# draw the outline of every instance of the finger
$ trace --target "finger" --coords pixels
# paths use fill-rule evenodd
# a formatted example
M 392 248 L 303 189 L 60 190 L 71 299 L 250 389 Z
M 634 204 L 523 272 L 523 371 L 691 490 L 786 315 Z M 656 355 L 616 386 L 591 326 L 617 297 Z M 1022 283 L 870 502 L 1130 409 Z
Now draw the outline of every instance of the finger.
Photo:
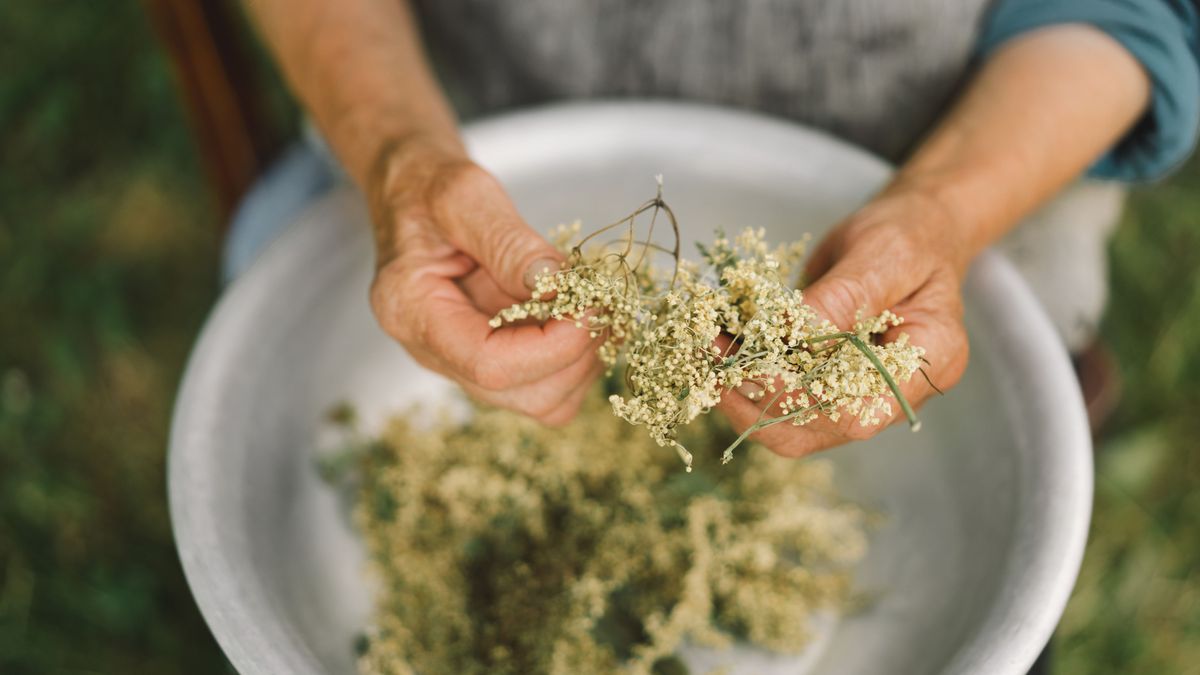
M 500 396 L 516 401 L 516 409 L 537 419 L 542 419 L 561 406 L 566 399 L 582 387 L 590 386 L 595 377 L 599 362 L 594 356 L 590 356 L 538 382 L 529 384 L 510 390 L 496 393 Z
M 495 179 L 481 170 L 448 196 L 448 203 L 453 204 L 453 211 L 445 214 L 441 220 L 452 240 L 487 270 L 502 291 L 510 296 L 523 299 L 528 298 L 537 272 L 557 269 L 563 258 L 562 254 L 534 230 L 520 217 L 511 201 Z
M 957 383 L 965 370 L 969 354 L 967 336 L 961 321 L 962 305 L 956 284 L 948 274 L 934 276 L 915 293 L 894 309 L 906 319 L 902 325 L 891 329 L 884 335 L 885 343 L 898 339 L 905 332 L 911 343 L 924 347 L 927 357 L 926 375 L 939 388 L 945 390 Z M 889 395 L 892 414 L 878 424 L 863 424 L 854 416 L 842 414 L 836 422 L 822 416 L 799 427 L 787 422 L 767 427 L 750 437 L 779 454 L 792 457 L 802 456 L 846 442 L 870 437 L 904 417 L 897 401 Z M 777 405 L 763 412 L 775 394 L 769 393 L 763 398 L 752 399 L 737 390 L 724 393 L 718 407 L 739 431 L 781 414 Z M 915 373 L 906 381 L 898 382 L 903 397 L 915 408 L 919 407 L 936 391 L 920 373 Z
M 490 391 L 502 391 L 541 380 L 589 357 L 595 346 L 588 330 L 569 321 L 551 320 L 542 325 L 505 326 L 494 330 L 489 326 L 487 317 L 474 308 L 464 296 L 452 301 L 431 300 L 422 307 L 432 317 L 425 322 L 424 340 L 429 349 L 442 357 L 451 373 L 458 379 Z
M 963 310 L 962 299 L 955 283 L 936 274 L 924 287 L 894 309 L 904 319 L 904 323 L 888 330 L 882 337 L 885 343 L 895 340 L 902 334 L 907 334 L 911 343 L 922 347 L 925 351 L 924 373 L 915 373 L 907 383 L 900 384 L 902 391 L 915 408 L 936 392 L 934 386 L 944 391 L 956 385 L 965 371 L 969 358 L 969 340 L 962 322 Z
M 519 303 L 519 299 L 504 292 L 491 276 L 485 268 L 478 267 L 469 274 L 458 280 L 458 284 L 465 294 L 479 310 L 488 315 L 493 316 L 502 310 Z
M 543 424 L 550 427 L 560 427 L 568 423 L 575 418 L 587 397 L 591 394 L 595 384 L 595 380 L 599 378 L 605 370 L 605 365 L 597 361 L 588 375 L 563 401 L 559 406 L 540 419 Z
M 852 327 L 859 312 L 863 312 L 867 315 L 876 315 L 886 309 L 890 309 L 911 291 L 912 285 L 890 279 L 893 275 L 875 268 L 839 262 L 804 290 L 803 301 L 815 309 L 819 317 L 827 319 L 843 330 Z
M 564 425 L 574 418 L 599 377 L 605 372 L 606 366 L 597 359 L 580 363 L 589 364 L 584 373 L 573 386 L 568 383 L 576 376 L 575 366 L 568 367 L 570 373 L 566 373 L 562 382 L 550 381 L 545 393 L 539 391 L 531 395 L 531 391 L 542 384 L 527 385 L 514 391 L 494 392 L 484 390 L 470 383 L 459 383 L 467 393 L 479 402 L 527 414 L 539 413 L 538 409 L 530 407 L 528 412 L 521 406 L 514 406 L 512 401 L 545 401 L 549 397 L 551 409 L 538 418 L 546 426 L 557 427 Z M 429 370 L 446 374 L 444 364 L 423 349 L 407 350 L 416 362 Z M 553 389 L 564 384 L 571 389 L 564 395 L 555 397 Z
M 574 322 L 553 320 L 539 326 L 508 326 L 493 330 L 489 324 L 490 316 L 480 312 L 453 280 L 433 273 L 428 266 L 401 260 L 385 269 L 372 290 L 373 305 L 383 328 L 410 349 L 425 349 L 437 358 L 442 372 L 461 382 L 470 382 L 488 390 L 499 391 L 542 379 L 583 358 L 594 347 L 589 330 L 577 328 Z
M 591 337 L 591 331 L 573 321 L 551 319 L 540 325 L 526 325 L 506 326 L 492 331 L 485 341 L 472 369 L 477 384 L 495 391 L 507 389 L 520 385 L 539 381 L 570 366 L 593 358 L 602 336 Z
M 831 268 L 838 256 L 842 239 L 841 233 L 835 229 L 824 238 L 813 252 L 805 265 L 803 281 L 809 284 L 823 275 Z
M 847 438 L 840 426 L 823 417 L 798 427 L 790 422 L 785 422 L 766 427 L 749 436 L 748 440 L 758 442 L 777 454 L 787 457 L 800 457 L 847 442 Z M 752 400 L 737 391 L 729 391 L 724 394 L 717 407 L 729 420 L 735 429 L 740 432 L 761 421 L 770 417 L 771 413 L 763 414 L 765 402 Z
M 884 395 L 891 402 L 891 414 L 865 425 L 857 416 L 843 413 L 835 420 L 823 415 L 800 425 L 787 421 L 768 426 L 748 437 L 765 446 L 773 452 L 786 457 L 801 457 L 853 441 L 869 439 L 905 416 L 892 396 Z M 737 391 L 730 391 L 723 396 L 717 407 L 730 421 L 734 428 L 740 432 L 761 421 L 782 415 L 777 402 L 766 409 L 775 394 L 769 394 L 765 399 L 751 399 Z
M 497 391 L 489 390 L 468 382 L 461 383 L 465 391 L 478 401 L 524 414 L 539 419 L 556 410 L 570 394 L 576 391 L 579 387 L 589 383 L 589 378 L 594 374 L 595 358 L 582 360 L 540 381 L 507 390 Z
M 815 278 L 804 291 L 804 302 L 814 307 L 820 316 L 828 319 L 842 329 L 851 327 L 859 310 L 873 316 L 887 309 L 892 309 L 927 281 L 931 273 L 928 255 L 911 249 L 908 239 L 903 237 L 874 237 L 843 251 L 837 243 L 831 244 L 828 255 L 833 259 L 820 276 Z
M 775 453 L 787 457 L 800 457 L 859 438 L 870 437 L 876 430 L 863 428 L 851 416 L 841 416 L 837 423 L 823 416 L 799 426 L 788 421 L 765 427 L 748 438 L 762 444 Z M 782 391 L 781 381 L 775 380 L 775 390 L 767 390 L 761 383 L 746 381 L 738 389 L 725 391 L 716 408 L 723 413 L 738 433 L 759 422 L 783 415 L 780 402 L 787 396 L 778 392 Z M 725 353 L 735 353 L 738 348 L 726 334 L 717 337 L 717 346 Z

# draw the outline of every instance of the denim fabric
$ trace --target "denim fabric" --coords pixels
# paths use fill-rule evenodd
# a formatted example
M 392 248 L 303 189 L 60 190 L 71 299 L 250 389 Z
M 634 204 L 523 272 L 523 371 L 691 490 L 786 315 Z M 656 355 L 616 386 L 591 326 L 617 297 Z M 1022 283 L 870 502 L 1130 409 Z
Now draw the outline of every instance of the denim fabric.
M 1072 23 L 1090 24 L 1106 32 L 1137 58 L 1149 76 L 1152 84 L 1152 99 L 1149 112 L 1127 136 L 1091 167 L 1089 174 L 1096 178 L 1130 181 L 1152 180 L 1166 175 L 1186 160 L 1196 144 L 1200 120 L 1200 14 L 1192 0 L 1000 0 L 984 23 L 978 49 L 981 56 L 991 53 L 1010 39 L 1044 26 Z
M 340 169 L 311 133 L 288 148 L 272 166 L 256 183 L 241 203 L 232 218 L 222 256 L 221 275 L 222 283 L 227 285 L 244 272 L 253 262 L 284 230 L 308 204 L 331 188 L 340 178 Z

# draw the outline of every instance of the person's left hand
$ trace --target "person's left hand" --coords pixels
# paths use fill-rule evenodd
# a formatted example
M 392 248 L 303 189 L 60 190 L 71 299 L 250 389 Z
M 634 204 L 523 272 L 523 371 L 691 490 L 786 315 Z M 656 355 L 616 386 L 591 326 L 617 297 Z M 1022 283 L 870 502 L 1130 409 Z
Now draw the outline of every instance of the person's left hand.
M 965 244 L 957 237 L 950 214 L 934 199 L 913 189 L 891 189 L 836 226 L 820 244 L 807 266 L 806 277 L 814 282 L 804 290 L 804 301 L 844 330 L 851 327 L 859 309 L 871 316 L 889 308 L 905 321 L 882 336 L 886 343 L 907 332 L 912 343 L 926 349 L 926 375 L 942 391 L 958 383 L 968 361 L 968 343 L 962 319 L 961 281 L 970 258 Z M 779 455 L 798 457 L 851 441 L 869 438 L 903 415 L 896 401 L 892 402 L 893 416 L 879 425 L 863 427 L 853 415 L 843 415 L 836 424 L 823 416 L 800 427 L 785 422 L 770 426 L 750 436 Z M 760 419 L 763 404 L 735 391 L 728 391 L 717 406 L 740 432 Z M 906 383 L 901 383 L 901 390 L 915 409 L 935 391 L 919 372 Z

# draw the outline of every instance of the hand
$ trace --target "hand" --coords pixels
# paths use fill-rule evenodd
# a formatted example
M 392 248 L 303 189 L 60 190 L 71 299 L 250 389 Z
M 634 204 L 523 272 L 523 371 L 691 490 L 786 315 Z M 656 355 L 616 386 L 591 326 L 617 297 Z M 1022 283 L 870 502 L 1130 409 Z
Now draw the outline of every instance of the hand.
M 563 256 L 523 221 L 503 189 L 491 175 L 467 159 L 461 149 L 409 144 L 385 157 L 366 182 L 375 225 L 377 268 L 371 291 L 371 304 L 381 326 L 421 364 L 454 380 L 478 401 L 527 414 L 547 425 L 562 425 L 574 417 L 595 378 L 602 372 L 590 333 L 562 320 L 492 329 L 487 322 L 500 309 L 529 298 L 529 287 L 536 272 L 557 267 Z
M 805 302 L 841 328 L 850 328 L 859 309 L 874 315 L 888 308 L 905 319 L 903 324 L 883 334 L 885 343 L 907 332 L 913 344 L 926 348 L 928 379 L 944 391 L 958 382 L 968 360 L 968 342 L 962 322 L 961 280 L 969 260 L 966 245 L 959 240 L 948 212 L 935 200 L 913 189 L 892 189 L 834 228 L 815 251 L 806 271 L 807 278 L 816 280 L 805 290 Z M 799 427 L 785 423 L 768 426 L 751 437 L 782 456 L 799 457 L 853 440 L 867 439 L 901 416 L 898 404 L 892 401 L 893 417 L 876 426 L 861 426 L 853 415 L 844 415 L 835 423 L 823 417 Z M 762 404 L 732 390 L 722 397 L 719 407 L 740 432 L 760 419 Z M 919 372 L 900 388 L 909 402 L 916 408 L 935 391 Z

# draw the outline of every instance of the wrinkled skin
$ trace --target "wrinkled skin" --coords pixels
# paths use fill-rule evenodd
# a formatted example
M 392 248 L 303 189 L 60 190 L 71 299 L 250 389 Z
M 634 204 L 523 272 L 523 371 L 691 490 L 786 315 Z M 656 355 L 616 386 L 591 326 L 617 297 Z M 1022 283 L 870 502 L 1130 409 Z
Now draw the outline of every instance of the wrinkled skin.
M 378 255 L 371 300 L 380 325 L 426 367 L 452 378 L 477 400 L 526 414 L 552 427 L 573 419 L 592 383 L 603 370 L 594 355 L 596 341 L 567 321 L 490 328 L 487 321 L 499 310 L 528 298 L 532 273 L 561 261 L 561 255 L 523 221 L 495 178 L 460 155 L 436 149 L 406 147 L 400 161 L 389 161 L 375 178 L 370 193 Z M 896 190 L 884 194 L 833 229 L 816 250 L 807 269 L 806 301 L 841 328 L 851 327 L 858 309 L 873 315 L 890 308 L 906 320 L 883 336 L 886 342 L 905 332 L 928 353 L 927 376 L 942 389 L 954 386 L 966 367 L 968 348 L 962 321 L 961 279 L 966 266 L 965 247 L 954 239 L 949 214 L 916 190 Z M 873 435 L 901 414 L 895 404 L 893 418 L 875 426 L 862 426 L 849 415 L 835 423 L 822 418 L 800 428 L 782 423 L 762 430 L 753 437 L 781 455 L 794 457 Z M 760 418 L 762 404 L 734 390 L 725 394 L 719 409 L 741 430 Z M 923 377 L 915 377 L 902 387 L 910 403 L 917 407 L 935 391 Z
M 491 328 L 487 321 L 500 309 L 529 297 L 528 285 L 535 271 L 558 264 L 562 256 L 523 221 L 495 178 L 468 160 L 446 152 L 405 149 L 404 161 L 387 163 L 369 191 L 377 248 L 377 268 L 371 291 L 371 303 L 379 324 L 421 364 L 452 379 L 476 400 L 523 413 L 551 426 L 565 424 L 576 414 L 591 384 L 602 371 L 589 333 L 563 321 Z
M 914 190 L 899 190 L 883 195 L 835 227 L 818 246 L 806 269 L 806 278 L 814 280 L 805 290 L 805 302 L 841 328 L 850 328 L 859 309 L 872 316 L 887 308 L 904 318 L 904 323 L 884 334 L 885 343 L 906 332 L 913 343 L 926 349 L 926 376 L 942 391 L 957 383 L 965 369 L 969 351 L 964 327 L 961 284 L 966 265 L 965 247 L 955 241 L 950 215 L 931 199 Z M 842 416 L 836 423 L 822 417 L 800 427 L 784 423 L 768 427 L 751 436 L 782 456 L 799 457 L 849 441 L 869 438 L 904 415 L 893 401 L 893 417 L 879 425 L 862 426 L 854 416 Z M 727 392 L 718 407 L 740 431 L 759 419 L 763 404 L 737 391 Z M 926 401 L 936 390 L 918 373 L 900 388 L 914 409 Z

